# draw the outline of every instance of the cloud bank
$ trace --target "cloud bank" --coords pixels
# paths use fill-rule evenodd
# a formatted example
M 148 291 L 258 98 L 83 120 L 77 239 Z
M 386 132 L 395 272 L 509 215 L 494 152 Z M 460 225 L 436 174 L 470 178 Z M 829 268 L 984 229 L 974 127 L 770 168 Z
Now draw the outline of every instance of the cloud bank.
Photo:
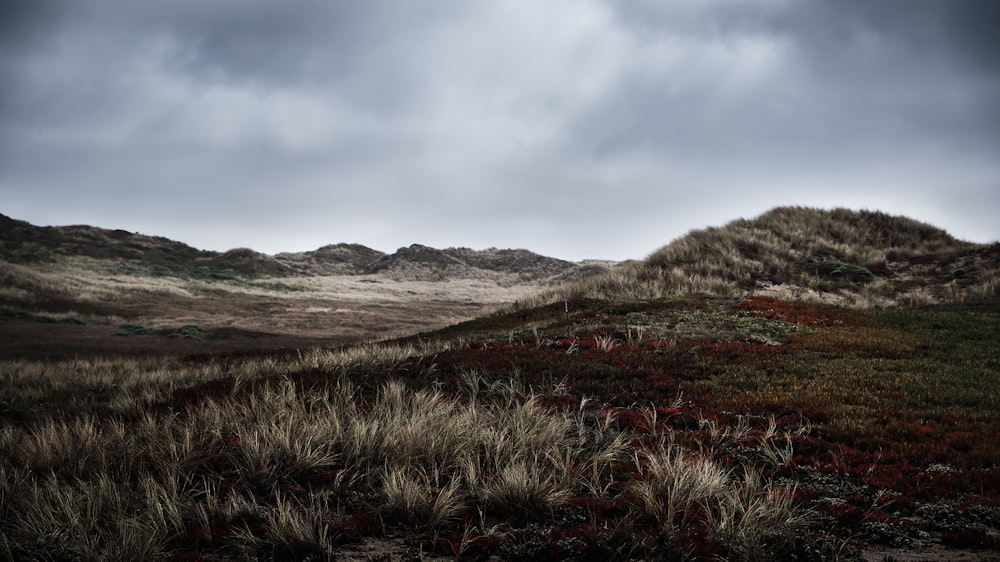
M 794 1 L 790 0 L 707 0 L 699 2 L 580 0 L 477 2 L 446 0 L 345 2 L 180 1 L 154 4 L 107 0 L 82 3 L 12 0 L 0 10 L 0 213 L 41 224 L 86 223 L 168 236 L 208 250 L 247 246 L 270 253 L 312 249 L 331 242 L 358 242 L 386 251 L 415 242 L 436 246 L 521 247 L 562 258 L 640 258 L 688 231 L 790 204 L 878 209 L 925 220 L 968 240 L 984 242 L 1000 239 L 1000 61 L 1000 4 L 989 0 Z

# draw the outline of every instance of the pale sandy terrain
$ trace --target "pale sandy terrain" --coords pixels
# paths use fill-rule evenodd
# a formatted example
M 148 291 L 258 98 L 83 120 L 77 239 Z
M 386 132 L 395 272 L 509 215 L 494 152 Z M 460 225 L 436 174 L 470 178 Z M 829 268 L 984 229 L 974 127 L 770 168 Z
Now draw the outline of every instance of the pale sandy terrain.
M 410 335 L 484 315 L 540 290 L 541 283 L 499 284 L 493 279 L 457 279 L 441 281 L 418 281 L 378 275 L 342 275 L 224 280 L 205 280 L 125 275 L 109 270 L 106 264 L 82 258 L 67 258 L 58 264 L 30 267 L 0 262 L 0 302 L 10 310 L 25 311 L 31 318 L 0 318 L 0 355 L 52 356 L 112 352 L 134 353 L 157 352 L 186 354 L 212 351 L 341 345 L 357 341 Z M 194 326 L 201 330 L 203 339 L 170 338 L 160 334 L 122 336 L 121 326 L 128 324 L 158 330 Z M 68 317 L 83 323 L 65 322 Z

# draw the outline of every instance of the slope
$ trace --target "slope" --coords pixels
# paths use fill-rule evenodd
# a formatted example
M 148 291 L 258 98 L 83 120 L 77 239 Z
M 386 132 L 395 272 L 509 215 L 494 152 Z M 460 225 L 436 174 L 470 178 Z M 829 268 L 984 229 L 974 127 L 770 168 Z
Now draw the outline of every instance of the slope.
M 945 302 L 996 300 L 1000 283 L 1000 244 L 982 245 L 957 240 L 944 231 L 912 219 L 872 211 L 828 210 L 799 207 L 779 207 L 753 219 L 740 219 L 721 227 L 695 230 L 656 251 L 644 261 L 631 263 L 545 295 L 541 300 L 552 300 L 563 294 L 617 300 L 645 300 L 686 293 L 704 293 L 725 296 L 766 295 L 788 299 L 846 304 L 855 307 L 915 305 Z

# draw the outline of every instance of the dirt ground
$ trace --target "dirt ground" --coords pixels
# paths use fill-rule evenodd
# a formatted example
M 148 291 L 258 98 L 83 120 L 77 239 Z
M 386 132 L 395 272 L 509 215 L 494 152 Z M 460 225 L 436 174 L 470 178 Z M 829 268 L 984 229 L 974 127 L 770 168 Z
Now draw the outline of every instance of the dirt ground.
M 938 545 L 928 545 L 926 546 L 917 546 L 900 549 L 889 547 L 867 547 L 862 554 L 867 562 L 953 562 L 998 562 L 1000 558 L 981 551 L 974 550 L 949 548 Z

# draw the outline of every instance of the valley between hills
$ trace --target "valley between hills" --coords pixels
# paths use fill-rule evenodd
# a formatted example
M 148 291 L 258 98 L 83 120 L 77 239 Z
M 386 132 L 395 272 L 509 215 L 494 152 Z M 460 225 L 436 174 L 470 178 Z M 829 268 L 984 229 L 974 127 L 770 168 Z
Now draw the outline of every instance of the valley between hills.
M 177 355 L 234 350 L 328 347 L 408 335 L 484 315 L 552 285 L 607 271 L 614 263 L 598 261 L 576 263 L 544 257 L 525 250 L 436 249 L 414 244 L 389 255 L 357 244 L 328 245 L 314 251 L 270 256 L 244 248 L 221 253 L 202 251 L 169 239 L 87 226 L 41 227 L 0 216 L 0 355 L 45 358 L 99 355 L 108 353 Z

